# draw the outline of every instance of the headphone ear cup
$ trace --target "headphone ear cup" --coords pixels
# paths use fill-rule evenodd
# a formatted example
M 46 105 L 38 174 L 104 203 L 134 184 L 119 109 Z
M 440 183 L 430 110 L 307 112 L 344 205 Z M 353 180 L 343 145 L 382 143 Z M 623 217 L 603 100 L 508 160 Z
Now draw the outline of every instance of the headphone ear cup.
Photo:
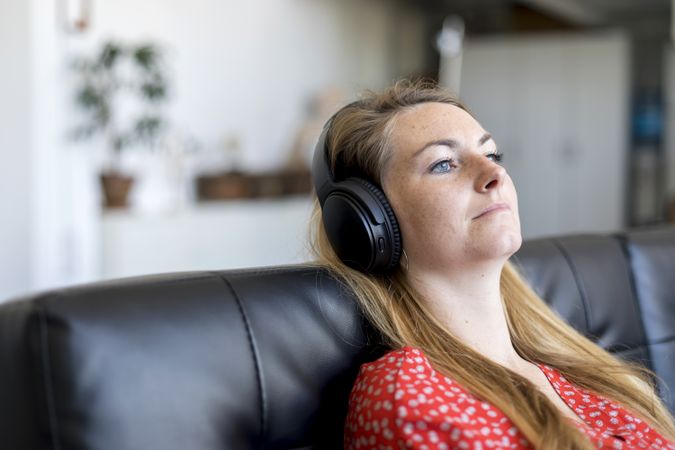
M 390 204 L 383 191 L 376 185 L 362 178 L 355 178 L 355 180 L 361 184 L 373 195 L 384 214 L 386 227 L 389 231 L 390 235 L 390 239 L 385 242 L 386 246 L 391 249 L 389 260 L 382 270 L 388 272 L 394 269 L 399 263 L 402 251 L 402 240 L 398 221 Z
M 323 219 L 327 235 L 336 253 L 345 264 L 367 273 L 389 273 L 398 265 L 401 255 L 402 243 L 398 222 L 388 201 L 380 188 L 362 178 L 352 177 L 337 183 L 323 204 Z

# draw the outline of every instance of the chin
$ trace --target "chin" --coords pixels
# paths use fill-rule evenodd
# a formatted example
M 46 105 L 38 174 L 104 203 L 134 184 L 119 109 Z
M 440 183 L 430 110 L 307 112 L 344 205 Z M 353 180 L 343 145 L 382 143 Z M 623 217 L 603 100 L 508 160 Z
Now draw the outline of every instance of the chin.
M 509 257 L 513 254 L 521 247 L 522 243 L 522 236 L 519 232 L 507 237 L 509 241 L 506 245 L 510 247 L 510 252 Z
M 522 241 L 522 236 L 520 232 L 514 232 L 504 232 L 499 235 L 497 239 L 485 241 L 490 244 L 485 250 L 490 256 L 495 258 L 504 257 L 509 258 L 521 247 Z

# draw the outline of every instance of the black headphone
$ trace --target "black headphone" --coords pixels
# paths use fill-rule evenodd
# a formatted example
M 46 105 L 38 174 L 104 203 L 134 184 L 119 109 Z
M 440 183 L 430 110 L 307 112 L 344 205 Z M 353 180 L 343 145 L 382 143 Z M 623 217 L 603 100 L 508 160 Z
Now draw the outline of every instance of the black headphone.
M 402 249 L 402 241 L 397 220 L 384 192 L 378 186 L 362 177 L 356 176 L 348 176 L 341 180 L 333 173 L 328 162 L 327 138 L 332 122 L 332 117 L 326 124 L 319 138 L 315 149 L 312 166 L 312 174 L 313 182 L 322 211 L 322 217 L 326 233 L 332 247 L 338 256 L 346 265 L 366 273 L 375 274 L 390 274 L 398 265 Z

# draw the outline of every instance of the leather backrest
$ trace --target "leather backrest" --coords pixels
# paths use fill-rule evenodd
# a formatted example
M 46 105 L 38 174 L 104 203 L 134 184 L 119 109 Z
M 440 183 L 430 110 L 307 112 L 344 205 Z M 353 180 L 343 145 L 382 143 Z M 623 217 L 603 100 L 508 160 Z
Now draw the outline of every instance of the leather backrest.
M 639 362 L 654 371 L 659 392 L 671 412 L 675 412 L 675 338 L 675 227 L 664 227 L 607 235 L 582 235 L 539 239 L 525 242 L 514 259 L 537 293 L 574 327 L 606 349 L 623 358 Z
M 110 281 L 36 294 L 0 306 L 0 443 L 7 449 L 224 449 L 341 448 L 342 428 L 349 390 L 361 362 L 379 357 L 377 339 L 359 314 L 348 290 L 317 266 L 288 266 L 232 271 L 169 274 Z M 672 408 L 666 389 L 675 387 L 674 298 L 675 228 L 614 235 L 590 235 L 542 239 L 526 242 L 515 258 L 536 289 L 565 318 L 604 347 L 652 367 L 661 378 L 662 392 Z
M 319 268 L 298 266 L 237 271 L 170 274 L 98 283 L 43 294 L 0 306 L 0 443 L 7 449 L 200 449 L 297 448 L 314 445 L 324 448 L 341 448 L 341 421 L 346 413 L 346 400 L 358 367 L 366 358 L 366 327 L 346 290 Z

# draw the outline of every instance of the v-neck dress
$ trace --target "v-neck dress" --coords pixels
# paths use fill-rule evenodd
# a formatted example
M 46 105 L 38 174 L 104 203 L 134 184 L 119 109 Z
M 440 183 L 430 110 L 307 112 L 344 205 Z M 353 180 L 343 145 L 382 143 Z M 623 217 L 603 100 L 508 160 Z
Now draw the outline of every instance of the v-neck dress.
M 410 346 L 390 352 L 373 362 L 362 365 L 349 397 L 349 410 L 345 426 L 345 449 L 408 449 L 431 450 L 470 449 L 474 450 L 495 449 L 532 449 L 531 445 L 505 414 L 495 407 L 471 394 L 457 382 L 436 372 L 422 351 Z M 574 386 L 552 367 L 540 364 L 540 368 L 560 397 L 585 423 L 569 418 L 600 449 L 664 449 L 675 450 L 675 446 L 644 422 L 619 405 L 585 389 Z

